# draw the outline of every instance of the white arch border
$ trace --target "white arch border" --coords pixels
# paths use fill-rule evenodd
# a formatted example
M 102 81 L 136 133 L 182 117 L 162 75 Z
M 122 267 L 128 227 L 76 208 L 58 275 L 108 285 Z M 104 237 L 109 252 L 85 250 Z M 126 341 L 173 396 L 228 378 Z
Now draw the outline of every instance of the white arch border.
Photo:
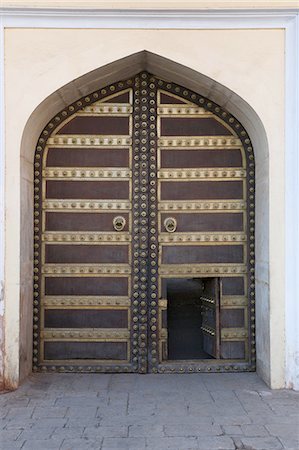
M 33 9 L 9 9 L 1 8 L 0 51 L 0 163 L 0 283 L 4 287 L 5 235 L 4 185 L 5 181 L 4 136 L 4 29 L 12 27 L 51 28 L 150 28 L 161 29 L 170 28 L 216 29 L 277 28 L 285 30 L 286 40 L 286 72 L 285 76 L 286 120 L 286 199 L 286 213 L 285 217 L 286 237 L 285 245 L 286 249 L 285 261 L 286 283 L 285 297 L 286 301 L 285 332 L 286 348 L 284 364 L 284 386 L 299 389 L 299 304 L 298 300 L 299 284 L 299 214 L 298 210 L 299 186 L 299 161 L 298 157 L 299 137 L 298 125 L 299 121 L 299 15 L 298 10 L 251 10 L 209 11 L 199 12 L 187 10 L 173 11 L 154 11 L 89 10 Z M 20 367 L 15 355 L 9 355 L 6 351 L 5 376 L 10 386 L 17 386 L 19 381 L 15 369 Z M 19 327 L 19 321 L 7 316 L 6 322 Z M 0 297 L 0 316 L 4 311 L 4 292 Z M 5 327 L 6 343 L 10 337 Z M 273 387 L 283 387 L 274 384 L 269 380 Z M 11 306 L 7 313 L 12 314 Z M 242 121 L 240 114 L 235 115 Z

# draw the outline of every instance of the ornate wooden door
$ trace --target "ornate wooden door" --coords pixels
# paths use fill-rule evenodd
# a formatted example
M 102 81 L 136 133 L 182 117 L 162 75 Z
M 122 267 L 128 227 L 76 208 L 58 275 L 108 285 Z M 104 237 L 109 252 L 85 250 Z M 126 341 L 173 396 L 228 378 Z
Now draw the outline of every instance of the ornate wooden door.
M 254 366 L 254 161 L 249 137 L 240 123 L 226 111 L 198 94 L 143 72 L 135 77 L 103 88 L 76 102 L 57 115 L 44 129 L 37 145 L 35 158 L 34 341 L 34 370 L 125 372 L 180 372 L 238 370 L 251 370 Z M 195 320 L 194 357 L 170 359 L 168 345 L 170 330 L 167 324 L 170 309 L 178 297 L 183 292 L 182 300 L 204 313 Z M 201 338 L 204 358 L 196 350 Z

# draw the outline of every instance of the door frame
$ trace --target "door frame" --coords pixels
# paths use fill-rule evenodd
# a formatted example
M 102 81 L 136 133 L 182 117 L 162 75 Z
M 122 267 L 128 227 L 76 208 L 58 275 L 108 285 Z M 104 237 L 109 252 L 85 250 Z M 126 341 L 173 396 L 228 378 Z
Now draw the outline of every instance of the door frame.
M 297 347 L 298 337 L 297 317 L 299 305 L 296 301 L 299 280 L 297 255 L 299 251 L 297 199 L 299 195 L 298 190 L 298 156 L 294 150 L 299 142 L 299 135 L 297 126 L 299 113 L 298 79 L 299 67 L 297 55 L 299 51 L 298 28 L 298 12 L 290 9 L 238 10 L 190 12 L 187 9 L 179 12 L 179 20 L 175 17 L 178 13 L 170 10 L 166 12 L 151 10 L 151 21 L 141 12 L 110 11 L 108 17 L 106 12 L 93 11 L 93 18 L 89 12 L 78 9 L 69 10 L 66 17 L 60 8 L 51 8 L 50 12 L 39 8 L 30 11 L 26 8 L 10 9 L 1 9 L 2 17 L 0 39 L 0 76 L 1 92 L 4 93 L 4 29 L 19 28 L 37 28 L 44 26 L 54 30 L 58 27 L 69 28 L 94 28 L 99 27 L 116 28 L 120 26 L 132 29 L 142 27 L 159 29 L 169 27 L 170 20 L 173 28 L 191 28 L 212 30 L 221 28 L 230 29 L 280 29 L 286 31 L 286 74 L 284 84 L 286 91 L 286 132 L 285 136 L 286 160 L 285 184 L 286 190 L 286 238 L 281 236 L 281 230 L 273 229 L 270 237 L 267 225 L 263 235 L 259 230 L 257 237 L 259 244 L 263 238 L 268 242 L 274 256 L 277 239 L 282 239 L 286 248 L 285 257 L 279 261 L 279 267 L 286 270 L 286 283 L 279 291 L 285 299 L 285 304 L 273 309 L 270 317 L 268 304 L 272 306 L 277 294 L 269 299 L 269 287 L 272 292 L 277 292 L 277 287 L 272 276 L 269 286 L 262 281 L 258 293 L 258 312 L 259 326 L 257 332 L 262 328 L 266 333 L 267 349 L 259 345 L 258 352 L 258 370 L 263 379 L 274 388 L 294 386 L 298 388 L 297 370 L 294 355 Z M 51 106 L 53 99 L 58 100 L 56 92 L 32 108 L 26 124 L 22 122 L 22 132 L 16 134 L 16 141 L 5 140 L 6 117 L 9 117 L 4 102 L 4 94 L 1 99 L 0 141 L 1 199 L 2 225 L 0 230 L 2 239 L 0 268 L 3 280 L 5 274 L 5 297 L 3 296 L 1 313 L 5 320 L 3 351 L 5 385 L 9 388 L 16 388 L 19 383 L 31 370 L 30 362 L 31 344 L 29 335 L 21 344 L 21 330 L 31 329 L 31 290 L 22 291 L 24 276 L 19 269 L 19 260 L 30 260 L 30 252 L 20 246 L 20 236 L 25 234 L 27 241 L 31 242 L 31 229 L 24 228 L 27 218 L 20 205 L 26 204 L 26 210 L 32 210 L 32 198 L 24 190 L 24 186 L 19 190 L 14 187 L 20 184 L 19 172 L 10 160 L 15 157 L 14 147 L 21 160 L 21 175 L 27 177 L 27 161 L 32 159 L 34 144 L 42 126 L 56 112 Z M 249 129 L 256 130 L 251 135 L 260 145 L 258 150 L 259 166 L 264 167 L 263 154 L 267 159 L 268 149 L 267 136 L 258 116 L 252 111 L 248 113 L 246 102 L 239 97 L 238 109 Z M 269 208 L 269 199 L 266 192 L 262 194 L 258 192 L 257 201 L 261 207 L 258 211 L 258 221 L 262 210 Z M 27 316 L 20 317 L 20 300 L 21 296 L 29 312 Z M 270 206 L 271 224 L 276 212 L 277 206 L 273 200 Z M 268 265 L 260 264 L 260 274 L 265 272 L 267 277 Z M 63 101 L 61 96 L 56 106 L 57 110 L 63 107 Z M 286 347 L 281 346 L 286 332 Z M 69 21 L 69 14 L 76 16 L 75 20 Z M 86 81 L 82 78 L 78 85 L 84 86 Z M 64 87 L 70 95 L 70 84 Z M 21 215 L 21 224 L 15 217 Z M 261 304 L 266 305 L 266 310 L 260 308 Z M 262 254 L 267 262 L 267 252 Z M 24 359 L 24 355 L 29 355 L 29 359 Z M 266 174 L 266 186 L 269 181 Z M 269 335 L 271 329 L 271 340 Z

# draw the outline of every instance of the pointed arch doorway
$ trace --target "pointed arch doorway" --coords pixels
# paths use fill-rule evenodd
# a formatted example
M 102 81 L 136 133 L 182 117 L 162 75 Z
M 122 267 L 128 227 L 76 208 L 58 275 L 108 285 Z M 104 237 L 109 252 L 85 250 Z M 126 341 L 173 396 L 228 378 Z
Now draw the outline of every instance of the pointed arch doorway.
M 98 90 L 68 106 L 45 127 L 38 142 L 35 157 L 35 229 L 34 370 L 121 372 L 179 372 L 252 370 L 255 366 L 254 293 L 254 165 L 253 150 L 246 130 L 230 113 L 208 99 L 174 83 L 162 80 L 144 71 L 133 77 Z

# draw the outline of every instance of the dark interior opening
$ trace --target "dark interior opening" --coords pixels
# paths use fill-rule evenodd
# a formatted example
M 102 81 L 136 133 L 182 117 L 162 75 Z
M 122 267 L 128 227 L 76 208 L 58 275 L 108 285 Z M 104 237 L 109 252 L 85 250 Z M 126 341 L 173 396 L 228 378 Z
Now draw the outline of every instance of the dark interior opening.
M 200 296 L 202 295 L 203 283 L 200 278 L 194 279 L 171 279 L 167 280 L 167 293 L 168 307 L 167 311 L 168 333 L 168 359 L 173 360 L 202 359 L 208 359 L 213 358 L 203 350 L 203 334 L 201 328 L 202 323 L 201 308 L 201 303 Z

